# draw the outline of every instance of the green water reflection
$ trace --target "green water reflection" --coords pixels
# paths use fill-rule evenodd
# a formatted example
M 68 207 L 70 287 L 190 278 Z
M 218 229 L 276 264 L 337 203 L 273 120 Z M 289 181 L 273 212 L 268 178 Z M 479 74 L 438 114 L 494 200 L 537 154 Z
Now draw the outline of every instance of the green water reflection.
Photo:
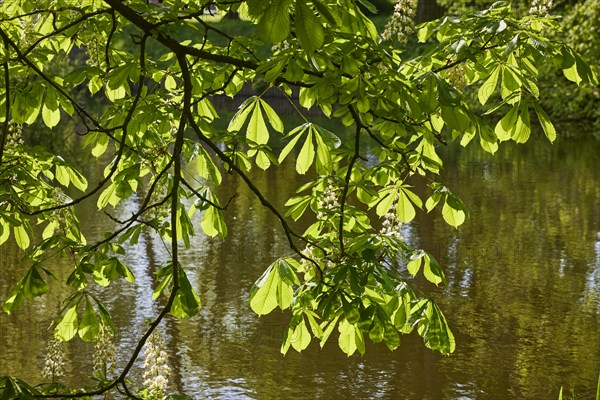
M 181 258 L 200 293 L 204 307 L 196 318 L 184 321 L 169 320 L 164 332 L 174 373 L 171 386 L 196 398 L 245 399 L 383 398 L 394 399 L 555 399 L 560 385 L 575 389 L 580 398 L 591 398 L 600 367 L 600 142 L 591 138 L 558 140 L 553 147 L 540 139 L 521 146 L 506 146 L 493 158 L 474 147 L 463 150 L 451 147 L 443 150 L 447 166 L 443 180 L 457 192 L 470 209 L 470 219 L 458 230 L 445 225 L 438 214 L 422 215 L 404 231 L 404 238 L 434 254 L 447 271 L 449 285 L 441 290 L 423 286 L 440 302 L 457 337 L 457 352 L 446 358 L 425 349 L 416 336 L 405 337 L 399 350 L 393 353 L 381 346 L 369 346 L 366 356 L 345 357 L 333 341 L 322 350 L 314 342 L 305 353 L 280 356 L 279 347 L 286 315 L 277 313 L 260 319 L 251 313 L 247 301 L 249 287 L 271 261 L 289 252 L 277 222 L 243 186 L 229 175 L 223 195 L 238 193 L 228 212 L 229 235 L 225 243 L 199 236 Z M 158 309 L 144 288 L 151 287 L 154 270 L 170 256 L 164 244 L 157 238 L 143 235 L 127 261 L 138 277 L 135 285 L 117 282 L 108 293 L 101 293 L 121 327 L 118 337 L 122 365 L 129 350 L 134 346 L 145 323 Z M 33 302 L 34 311 L 0 316 L 0 375 L 14 374 L 33 382 L 40 382 L 49 315 L 56 311 L 66 288 L 54 283 L 56 292 Z M 91 373 L 93 345 L 76 341 L 68 345 L 68 384 L 81 385 Z M 258 186 L 280 207 L 296 185 L 288 168 L 279 173 L 253 176 Z M 6 245 L 1 248 L 0 299 L 4 299 L 23 269 L 18 248 Z M 98 216 L 92 201 L 81 217 L 89 237 L 100 237 L 113 223 Z M 116 212 L 127 217 L 139 204 L 133 198 Z M 57 260 L 55 270 L 70 268 L 70 260 Z M 141 362 L 133 377 L 141 377 Z

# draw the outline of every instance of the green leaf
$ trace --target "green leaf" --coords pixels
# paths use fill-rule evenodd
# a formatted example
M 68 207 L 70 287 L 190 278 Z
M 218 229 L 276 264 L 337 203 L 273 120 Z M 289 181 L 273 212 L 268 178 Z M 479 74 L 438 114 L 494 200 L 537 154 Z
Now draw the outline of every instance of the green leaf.
M 222 177 L 220 172 L 218 168 L 213 161 L 206 150 L 202 147 L 199 147 L 199 152 L 196 163 L 196 170 L 199 176 L 203 178 L 208 179 L 215 185 L 220 185 L 222 181 Z
M 357 349 L 357 330 L 355 326 L 344 319 L 339 323 L 338 327 L 339 335 L 338 340 L 338 344 L 341 350 L 348 356 L 354 354 Z
M 386 325 L 385 330 L 384 341 L 387 347 L 392 351 L 398 348 L 400 344 L 400 337 L 397 330 L 395 330 L 394 326 L 390 324 Z
M 70 177 L 67 168 L 61 165 L 56 165 L 55 170 L 55 177 L 58 182 L 62 185 L 66 187 L 68 187 L 70 183 Z
M 513 131 L 518 119 L 518 107 L 512 107 L 510 110 L 497 124 L 494 131 L 500 141 L 505 141 L 510 139 Z
M 258 24 L 257 35 L 267 43 L 277 43 L 282 41 L 289 35 L 290 29 L 290 19 L 289 8 L 291 0 L 271 0 L 269 5 L 267 5 L 263 15 Z
M 259 102 L 256 102 L 248 125 L 246 136 L 248 139 L 258 144 L 266 144 L 269 138 L 269 134 L 260 107 L 258 106 Z
M 260 100 L 260 105 L 264 110 L 271 125 L 277 132 L 284 133 L 284 125 L 280 117 L 275 111 L 268 103 L 261 99 Z
M 183 269 L 180 266 L 179 271 L 179 276 L 180 288 L 175 297 L 170 310 L 170 313 L 177 318 L 183 319 L 191 317 L 197 314 L 200 308 L 201 300 L 192 287 Z
M 117 185 L 113 183 L 106 188 L 101 194 L 98 199 L 97 204 L 98 209 L 103 209 L 110 203 L 113 207 L 119 203 L 120 199 L 116 193 Z
M 48 287 L 41 276 L 36 265 L 33 265 L 24 277 L 19 280 L 5 301 L 3 307 L 4 311 L 9 314 L 22 304 L 25 299 L 30 299 L 44 294 L 48 292 Z
M 502 59 L 507 59 L 512 52 L 517 48 L 519 36 L 521 34 L 517 33 L 509 42 L 506 47 L 502 55 Z
M 499 79 L 501 68 L 500 66 L 497 66 L 490 75 L 478 90 L 478 99 L 482 105 L 485 105 L 495 90 Z
M 369 331 L 369 338 L 375 343 L 379 343 L 384 340 L 384 335 L 385 331 L 383 325 L 382 325 L 376 320 L 375 320 L 372 327 Z
M 309 130 L 309 132 L 296 161 L 296 171 L 300 174 L 305 174 L 313 163 L 315 155 L 314 146 L 312 135 L 313 135 L 312 130 Z
M 282 309 L 288 308 L 292 302 L 294 293 L 292 285 L 300 283 L 293 270 L 291 262 L 296 262 L 291 260 L 280 259 L 270 266 L 260 279 L 252 286 L 250 297 L 250 306 L 259 316 L 271 312 L 277 305 Z
M 576 83 L 578 86 L 582 82 L 582 78 L 580 76 L 578 72 L 576 60 L 574 55 L 572 51 L 566 47 L 562 47 L 562 53 L 563 57 L 562 68 L 564 76 L 569 80 Z
M 320 135 L 316 134 L 315 137 L 317 144 L 317 170 L 323 172 L 321 173 L 326 173 L 331 170 L 332 165 L 331 164 L 330 150 L 329 149 L 322 139 Z
M 407 223 L 411 221 L 416 216 L 416 212 L 414 207 L 412 203 L 407 195 L 403 190 L 398 191 L 398 200 L 396 208 L 396 212 L 398 217 L 401 222 Z
M 250 306 L 255 313 L 259 315 L 264 315 L 269 313 L 274 310 L 277 305 L 277 290 L 279 285 L 280 279 L 274 264 L 272 264 L 263 274 L 252 287 L 250 295 Z
M 105 93 L 108 99 L 112 102 L 125 98 L 127 94 L 126 88 L 123 86 L 121 86 L 115 89 L 111 89 L 108 87 L 105 88 Z
M 295 197 L 289 200 L 284 204 L 290 207 L 288 211 L 286 212 L 286 216 L 290 216 L 296 221 L 303 215 L 307 208 L 310 204 L 311 200 L 311 196 L 303 196 L 301 197 Z
M 98 139 L 95 146 L 94 147 L 91 152 L 93 156 L 97 158 L 101 156 L 106 150 L 108 145 L 109 139 L 107 135 L 102 134 L 98 136 Z
M 520 143 L 525 143 L 529 139 L 531 131 L 530 124 L 530 120 L 529 111 L 528 107 L 526 103 L 521 103 L 519 107 L 519 111 L 516 125 L 514 127 L 511 137 L 515 142 Z
M 511 104 L 515 104 L 520 100 L 521 96 L 521 90 L 522 82 L 519 76 L 509 67 L 504 67 L 502 70 L 502 76 L 501 93 L 502 97 L 507 103 Z
M 407 294 L 402 297 L 402 302 L 399 307 L 396 311 L 394 315 L 394 325 L 396 329 L 405 334 L 407 334 L 411 332 L 413 328 L 410 323 L 411 311 L 410 299 Z
M 536 113 L 538 117 L 539 121 L 546 136 L 550 142 L 554 142 L 556 138 L 556 131 L 550 119 L 538 103 L 534 101 L 533 105 Z
M 427 200 L 425 204 L 425 205 L 427 212 L 429 212 L 433 210 L 437 205 L 441 199 L 442 198 L 442 194 L 438 192 L 434 192 Z
M 283 161 L 292 150 L 295 145 L 299 140 L 304 132 L 310 127 L 310 124 L 303 124 L 290 132 L 289 136 L 296 134 L 292 139 L 283 149 L 280 154 L 277 161 L 281 164 Z
M 82 174 L 75 170 L 71 168 L 67 168 L 68 175 L 71 183 L 78 189 L 83 192 L 87 189 L 88 185 L 88 183 L 86 179 Z
M 157 278 L 157 284 L 153 291 L 152 298 L 154 300 L 156 300 L 171 281 L 173 277 L 173 272 L 172 263 L 160 269 L 156 272 Z
M 42 117 L 44 122 L 47 127 L 52 128 L 57 125 L 60 121 L 61 114 L 59 108 L 54 109 L 50 109 L 47 105 L 48 104 L 43 104 L 42 109 Z
M 203 230 L 208 236 L 213 237 L 218 235 L 223 238 L 227 235 L 227 228 L 222 211 L 213 206 L 209 206 L 205 212 L 201 222 L 201 226 Z
M 442 209 L 442 215 L 445 221 L 450 225 L 456 228 L 462 224 L 465 220 L 466 215 L 464 211 L 459 209 L 454 208 L 450 205 L 447 199 Z
M 294 349 L 299 352 L 307 348 L 311 341 L 311 336 L 304 319 L 295 327 L 295 328 L 288 340 L 291 344 Z
M 325 144 L 331 149 L 335 149 L 339 148 L 342 142 L 341 142 L 340 138 L 330 131 L 320 126 L 316 125 L 310 125 L 314 128 L 314 132 L 319 135 Z
M 444 354 L 449 354 L 455 351 L 455 340 L 453 335 L 449 328 L 446 320 L 443 314 L 437 305 L 431 301 L 428 301 L 427 307 L 425 313 L 427 317 L 422 321 L 419 327 L 419 334 L 423 337 L 425 345 L 432 350 L 436 350 Z
M 61 320 L 57 325 L 54 331 L 54 337 L 62 341 L 69 341 L 77 334 L 78 330 L 78 326 L 77 303 L 68 309 Z
M 411 258 L 407 265 L 407 269 L 411 275 L 416 276 L 421 267 L 423 261 L 423 257 L 424 255 L 421 250 L 421 252 L 418 252 L 416 256 L 411 257 Z
M 127 281 L 131 283 L 135 282 L 135 277 L 131 270 L 124 264 L 120 261 L 121 260 L 116 259 L 116 269 L 117 273 L 121 276 Z
M 397 189 L 391 187 L 382 189 L 379 193 L 379 196 L 384 196 L 378 203 L 376 208 L 376 212 L 379 217 L 381 217 L 388 213 L 392 208 L 392 206 L 397 197 L 398 193 Z
M 97 317 L 94 309 L 90 301 L 86 297 L 86 304 L 84 312 L 83 317 L 79 323 L 78 333 L 82 340 L 87 342 L 91 342 L 95 341 L 101 327 L 100 322 Z
M 446 283 L 446 279 L 442 269 L 435 259 L 428 254 L 425 254 L 424 259 L 424 265 L 423 274 L 426 279 L 431 282 L 437 286 L 441 283 Z
M 295 260 L 291 258 L 281 259 L 276 262 L 278 274 L 282 281 L 290 285 L 299 285 L 300 282 L 295 272 L 296 269 L 300 268 L 299 263 Z M 285 308 L 289 306 L 289 302 L 288 305 L 284 307 L 280 306 L 280 307 Z
M 325 32 L 322 24 L 318 21 L 313 12 L 306 4 L 306 0 L 296 0 L 296 7 L 295 28 L 297 36 L 302 46 L 307 52 L 308 54 L 312 54 L 323 46 L 325 36 Z
M 24 250 L 28 248 L 30 244 L 30 240 L 24 225 L 22 223 L 21 225 L 15 226 L 14 229 L 14 234 L 15 240 L 19 248 L 23 249 Z
M 227 129 L 230 132 L 235 132 L 240 131 L 242 127 L 246 121 L 250 112 L 255 108 L 255 104 L 259 97 L 254 96 L 254 97 L 249 98 L 241 104 L 237 113 L 231 119 Z
M 338 318 L 339 320 L 339 315 L 338 315 L 330 321 L 324 321 L 322 324 L 322 328 L 325 327 L 325 329 L 323 329 L 323 334 L 321 338 L 320 345 L 322 349 L 324 345 L 330 336 L 333 331 L 333 330 L 337 324 Z
M 451 128 L 460 132 L 463 132 L 469 129 L 469 125 L 471 124 L 471 120 L 469 118 L 461 108 L 457 106 L 444 106 L 444 104 L 441 108 L 441 113 L 445 123 Z

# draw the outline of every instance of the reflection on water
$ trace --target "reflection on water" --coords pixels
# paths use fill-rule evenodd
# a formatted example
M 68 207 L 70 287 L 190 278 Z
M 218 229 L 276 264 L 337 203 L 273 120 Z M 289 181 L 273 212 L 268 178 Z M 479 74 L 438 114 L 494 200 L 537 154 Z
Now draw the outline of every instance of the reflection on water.
M 559 387 L 575 388 L 580 398 L 591 398 L 600 366 L 600 143 L 588 138 L 548 144 L 538 140 L 522 146 L 506 146 L 494 158 L 473 147 L 461 152 L 452 147 L 444 149 L 447 166 L 443 179 L 469 206 L 470 218 L 457 230 L 444 225 L 438 212 L 420 216 L 403 230 L 405 240 L 432 253 L 447 270 L 448 287 L 439 289 L 423 286 L 445 311 L 457 339 L 457 352 L 446 358 L 426 349 L 416 336 L 405 337 L 399 350 L 390 352 L 382 346 L 368 346 L 366 355 L 347 357 L 336 347 L 335 338 L 321 351 L 315 342 L 304 352 L 280 356 L 279 348 L 287 314 L 277 313 L 258 319 L 248 307 L 248 289 L 271 261 L 290 252 L 277 222 L 233 176 L 225 176 L 224 196 L 239 192 L 227 211 L 229 235 L 225 242 L 196 235 L 190 248 L 180 255 L 190 280 L 200 292 L 203 307 L 197 317 L 182 321 L 169 320 L 162 332 L 171 357 L 172 387 L 196 398 L 226 399 L 329 398 L 453 399 L 555 398 Z M 109 305 L 120 328 L 117 338 L 122 366 L 144 328 L 145 321 L 155 315 L 160 305 L 150 299 L 154 273 L 169 256 L 168 247 L 158 238 L 144 234 L 125 260 L 138 278 L 134 286 L 123 281 L 112 284 L 110 293 L 96 292 Z M 58 310 L 61 297 L 69 291 L 58 281 L 49 295 L 33 302 L 33 311 L 0 316 L 0 375 L 12 374 L 40 383 L 49 316 Z M 67 345 L 69 375 L 66 384 L 81 385 L 91 373 L 93 345 L 75 341 Z M 6 245 L 1 248 L 0 299 L 4 299 L 23 269 L 17 247 Z M 295 185 L 286 169 L 280 174 L 254 175 L 258 185 L 280 208 Z M 114 224 L 109 218 L 100 219 L 92 202 L 81 217 L 89 238 L 98 238 Z M 116 218 L 127 218 L 139 205 L 139 199 L 132 198 L 115 211 Z M 69 272 L 70 260 L 56 260 L 52 267 L 59 279 Z M 141 359 L 133 376 L 141 383 Z

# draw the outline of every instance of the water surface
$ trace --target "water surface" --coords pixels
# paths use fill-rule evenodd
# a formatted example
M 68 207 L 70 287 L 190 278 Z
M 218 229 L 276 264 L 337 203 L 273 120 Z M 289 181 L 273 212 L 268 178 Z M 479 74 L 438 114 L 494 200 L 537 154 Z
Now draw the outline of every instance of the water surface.
M 576 390 L 579 398 L 592 398 L 600 364 L 600 142 L 588 136 L 561 138 L 553 145 L 534 139 L 526 145 L 505 145 L 494 158 L 474 147 L 443 149 L 446 170 L 442 178 L 463 200 L 471 211 L 466 223 L 457 230 L 444 224 L 438 210 L 429 215 L 422 213 L 405 230 L 404 235 L 413 245 L 431 252 L 445 268 L 449 286 L 439 289 L 423 284 L 424 291 L 438 300 L 457 338 L 457 351 L 448 358 L 426 349 L 417 336 L 406 336 L 395 353 L 380 345 L 368 345 L 366 355 L 344 356 L 333 339 L 322 351 L 316 342 L 300 355 L 291 350 L 285 357 L 278 352 L 288 313 L 277 312 L 259 319 L 248 307 L 248 292 L 252 283 L 275 258 L 290 253 L 277 221 L 237 179 L 227 175 L 223 195 L 238 193 L 227 214 L 229 234 L 225 241 L 195 236 L 191 249 L 183 252 L 181 259 L 202 300 L 202 310 L 197 317 L 183 321 L 168 320 L 162 331 L 168 346 L 172 371 L 171 387 L 195 398 L 228 399 L 326 399 L 341 398 L 380 399 L 556 399 L 560 385 Z M 100 293 L 117 321 L 121 366 L 137 341 L 147 319 L 153 317 L 160 308 L 150 297 L 154 273 L 170 255 L 160 239 L 142 235 L 126 261 L 137 277 L 135 285 L 117 281 L 107 293 Z M 0 316 L 0 375 L 13 374 L 33 383 L 40 383 L 49 316 L 58 311 L 61 297 L 69 290 L 55 282 L 49 295 L 26 304 L 33 309 Z M 69 376 L 64 381 L 73 386 L 90 381 L 92 345 L 75 340 L 67 346 Z M 281 207 L 296 185 L 288 168 L 265 175 L 252 174 L 257 184 L 274 203 Z M 4 300 L 24 269 L 19 248 L 8 243 L 0 249 L 0 300 Z M 99 238 L 114 223 L 98 217 L 93 201 L 80 212 L 89 238 Z M 71 259 L 56 259 L 50 265 L 60 278 L 72 266 Z M 114 213 L 129 216 L 141 200 L 132 198 Z M 141 383 L 141 362 L 132 375 Z

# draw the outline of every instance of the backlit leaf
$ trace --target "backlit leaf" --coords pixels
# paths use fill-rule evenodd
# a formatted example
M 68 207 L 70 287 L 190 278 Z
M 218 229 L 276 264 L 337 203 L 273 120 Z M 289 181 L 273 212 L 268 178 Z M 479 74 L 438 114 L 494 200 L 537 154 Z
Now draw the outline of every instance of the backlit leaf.
M 313 133 L 310 129 L 309 132 L 298 156 L 296 163 L 296 171 L 300 174 L 305 174 L 313 163 L 315 155 L 313 139 L 312 137 Z
M 55 328 L 54 333 L 54 337 L 62 341 L 69 341 L 77 334 L 78 330 L 78 326 L 77 303 L 68 309 L 61 320 Z

